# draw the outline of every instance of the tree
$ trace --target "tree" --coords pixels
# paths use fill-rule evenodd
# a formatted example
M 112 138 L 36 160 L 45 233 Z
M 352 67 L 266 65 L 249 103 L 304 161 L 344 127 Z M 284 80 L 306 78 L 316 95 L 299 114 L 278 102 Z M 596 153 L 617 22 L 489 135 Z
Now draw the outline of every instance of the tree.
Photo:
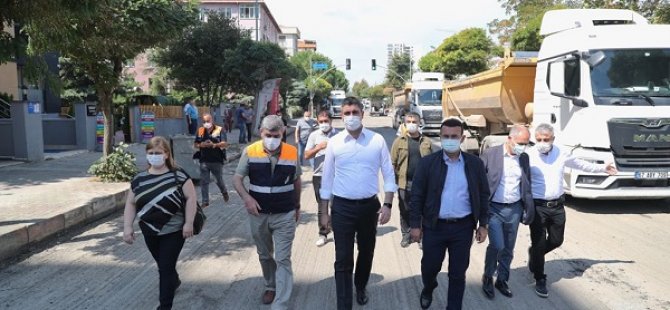
M 241 93 L 253 94 L 256 98 L 264 80 L 275 78 L 280 78 L 284 81 L 289 81 L 298 75 L 295 66 L 289 62 L 283 49 L 276 44 L 268 42 L 257 42 L 247 38 L 243 38 L 235 49 L 225 51 L 225 56 L 224 70 L 225 70 L 232 88 Z
M 113 92 L 120 84 L 124 62 L 149 48 L 161 44 L 170 39 L 178 36 L 182 30 L 196 20 L 196 9 L 192 3 L 166 0 L 109 0 L 96 2 L 94 10 L 87 14 L 79 14 L 75 11 L 65 11 L 38 19 L 32 19 L 25 25 L 30 38 L 30 47 L 32 52 L 59 51 L 63 57 L 70 58 L 75 65 L 81 68 L 94 83 L 99 102 L 99 107 L 104 116 L 105 128 L 103 151 L 104 157 L 112 151 L 113 125 L 112 106 Z
M 358 97 L 360 98 L 364 98 L 369 96 L 369 92 L 370 86 L 366 80 L 362 79 L 361 81 L 354 82 L 354 84 L 352 87 L 352 91 L 353 95 Z
M 332 89 L 337 89 L 348 90 L 349 85 L 344 73 L 338 69 L 334 69 L 335 65 L 331 59 L 324 55 L 313 51 L 302 51 L 295 54 L 290 60 L 294 65 L 297 70 L 297 79 L 303 80 L 308 90 L 311 90 L 314 97 L 314 102 L 319 102 L 326 98 L 329 93 Z M 327 64 L 327 69 L 323 70 L 314 70 L 311 63 L 321 62 Z M 325 70 L 333 69 L 328 71 L 324 74 Z
M 539 51 L 542 42 L 542 38 L 540 35 L 540 28 L 542 20 L 543 15 L 537 15 L 523 26 L 517 29 L 513 34 L 511 38 L 512 48 L 513 50 L 522 51 Z
M 405 83 L 410 82 L 411 70 L 412 67 L 410 55 L 407 53 L 394 53 L 388 65 L 385 80 L 386 85 L 393 87 L 398 89 L 403 87 Z
M 155 59 L 160 66 L 168 68 L 170 78 L 176 79 L 184 86 L 195 88 L 202 102 L 209 106 L 219 103 L 224 94 L 233 89 L 229 86 L 236 83 L 230 81 L 231 76 L 226 73 L 224 66 L 226 59 L 226 51 L 234 50 L 242 39 L 245 33 L 237 26 L 237 22 L 224 16 L 222 12 L 208 12 L 208 21 L 197 21 L 195 25 L 184 32 L 178 39 L 172 41 L 167 48 L 161 50 L 156 54 Z
M 438 48 L 425 56 L 419 61 L 419 66 L 422 71 L 426 71 L 443 72 L 448 79 L 453 79 L 460 75 L 469 75 L 486 70 L 489 57 L 497 54 L 498 50 L 494 48 L 493 42 L 487 37 L 484 29 L 480 28 L 468 28 L 452 36 L 445 39 Z

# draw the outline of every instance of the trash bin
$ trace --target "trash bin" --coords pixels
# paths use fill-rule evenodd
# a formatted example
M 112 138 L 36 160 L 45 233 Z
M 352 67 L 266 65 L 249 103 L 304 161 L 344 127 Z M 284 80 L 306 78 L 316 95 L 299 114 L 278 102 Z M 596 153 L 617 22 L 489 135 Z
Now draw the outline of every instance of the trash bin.
M 190 135 L 179 134 L 177 135 L 170 136 L 170 144 L 172 151 L 173 158 L 178 166 L 185 170 L 194 181 L 199 181 L 200 176 L 199 163 L 198 161 L 193 159 L 193 155 L 195 152 L 194 145 L 195 137 Z

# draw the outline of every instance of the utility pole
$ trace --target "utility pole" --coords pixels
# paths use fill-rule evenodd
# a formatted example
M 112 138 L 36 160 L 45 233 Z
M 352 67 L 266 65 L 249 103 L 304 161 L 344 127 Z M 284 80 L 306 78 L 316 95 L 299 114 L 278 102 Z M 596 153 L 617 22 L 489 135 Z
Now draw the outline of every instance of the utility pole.
M 256 28 L 256 40 L 258 43 L 259 39 L 259 30 L 260 32 L 259 25 L 259 18 L 260 14 L 259 5 L 259 0 L 256 0 L 255 2 Z

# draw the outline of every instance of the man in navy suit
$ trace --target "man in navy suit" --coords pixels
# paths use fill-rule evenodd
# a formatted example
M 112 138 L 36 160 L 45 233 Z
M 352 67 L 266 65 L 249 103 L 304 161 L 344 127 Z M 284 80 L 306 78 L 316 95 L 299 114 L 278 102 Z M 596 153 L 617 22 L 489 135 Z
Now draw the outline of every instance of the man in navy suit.
M 441 269 L 447 249 L 449 252 L 448 274 L 449 276 L 447 309 L 461 309 L 465 287 L 465 276 L 469 263 L 473 234 L 476 228 L 476 240 L 480 243 L 486 240 L 488 219 L 488 208 L 490 193 L 485 169 L 482 161 L 476 156 L 461 152 L 460 145 L 464 139 L 462 122 L 452 118 L 442 122 L 440 131 L 442 150 L 423 157 L 419 163 L 414 174 L 411 192 L 410 223 L 410 236 L 414 242 L 419 242 L 423 233 L 421 270 L 424 287 L 420 296 L 420 304 L 423 309 L 429 308 L 432 302 L 432 292 L 438 285 L 437 276 Z
M 497 270 L 495 286 L 504 296 L 512 297 L 512 292 L 508 285 L 510 270 L 519 223 L 527 225 L 532 222 L 535 209 L 531 190 L 529 157 L 525 152 L 529 142 L 530 134 L 527 128 L 521 125 L 515 125 L 511 130 L 505 143 L 488 149 L 482 153 L 481 158 L 486 168 L 489 187 L 491 191 L 489 211 L 489 224 L 488 228 L 489 244 L 486 251 L 483 281 L 483 291 L 490 300 L 495 296 L 493 276 Z

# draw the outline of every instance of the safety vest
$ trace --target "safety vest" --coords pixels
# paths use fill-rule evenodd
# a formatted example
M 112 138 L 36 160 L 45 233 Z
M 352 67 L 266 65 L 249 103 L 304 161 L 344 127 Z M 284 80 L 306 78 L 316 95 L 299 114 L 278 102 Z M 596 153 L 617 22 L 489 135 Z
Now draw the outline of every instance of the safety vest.
M 250 145 L 247 149 L 249 178 L 250 182 L 249 191 L 250 195 L 257 201 L 261 208 L 261 213 L 285 213 L 296 209 L 296 199 L 294 191 L 294 183 L 298 160 L 297 148 L 285 143 L 281 143 L 281 151 L 273 172 L 269 155 L 265 151 L 261 140 Z

